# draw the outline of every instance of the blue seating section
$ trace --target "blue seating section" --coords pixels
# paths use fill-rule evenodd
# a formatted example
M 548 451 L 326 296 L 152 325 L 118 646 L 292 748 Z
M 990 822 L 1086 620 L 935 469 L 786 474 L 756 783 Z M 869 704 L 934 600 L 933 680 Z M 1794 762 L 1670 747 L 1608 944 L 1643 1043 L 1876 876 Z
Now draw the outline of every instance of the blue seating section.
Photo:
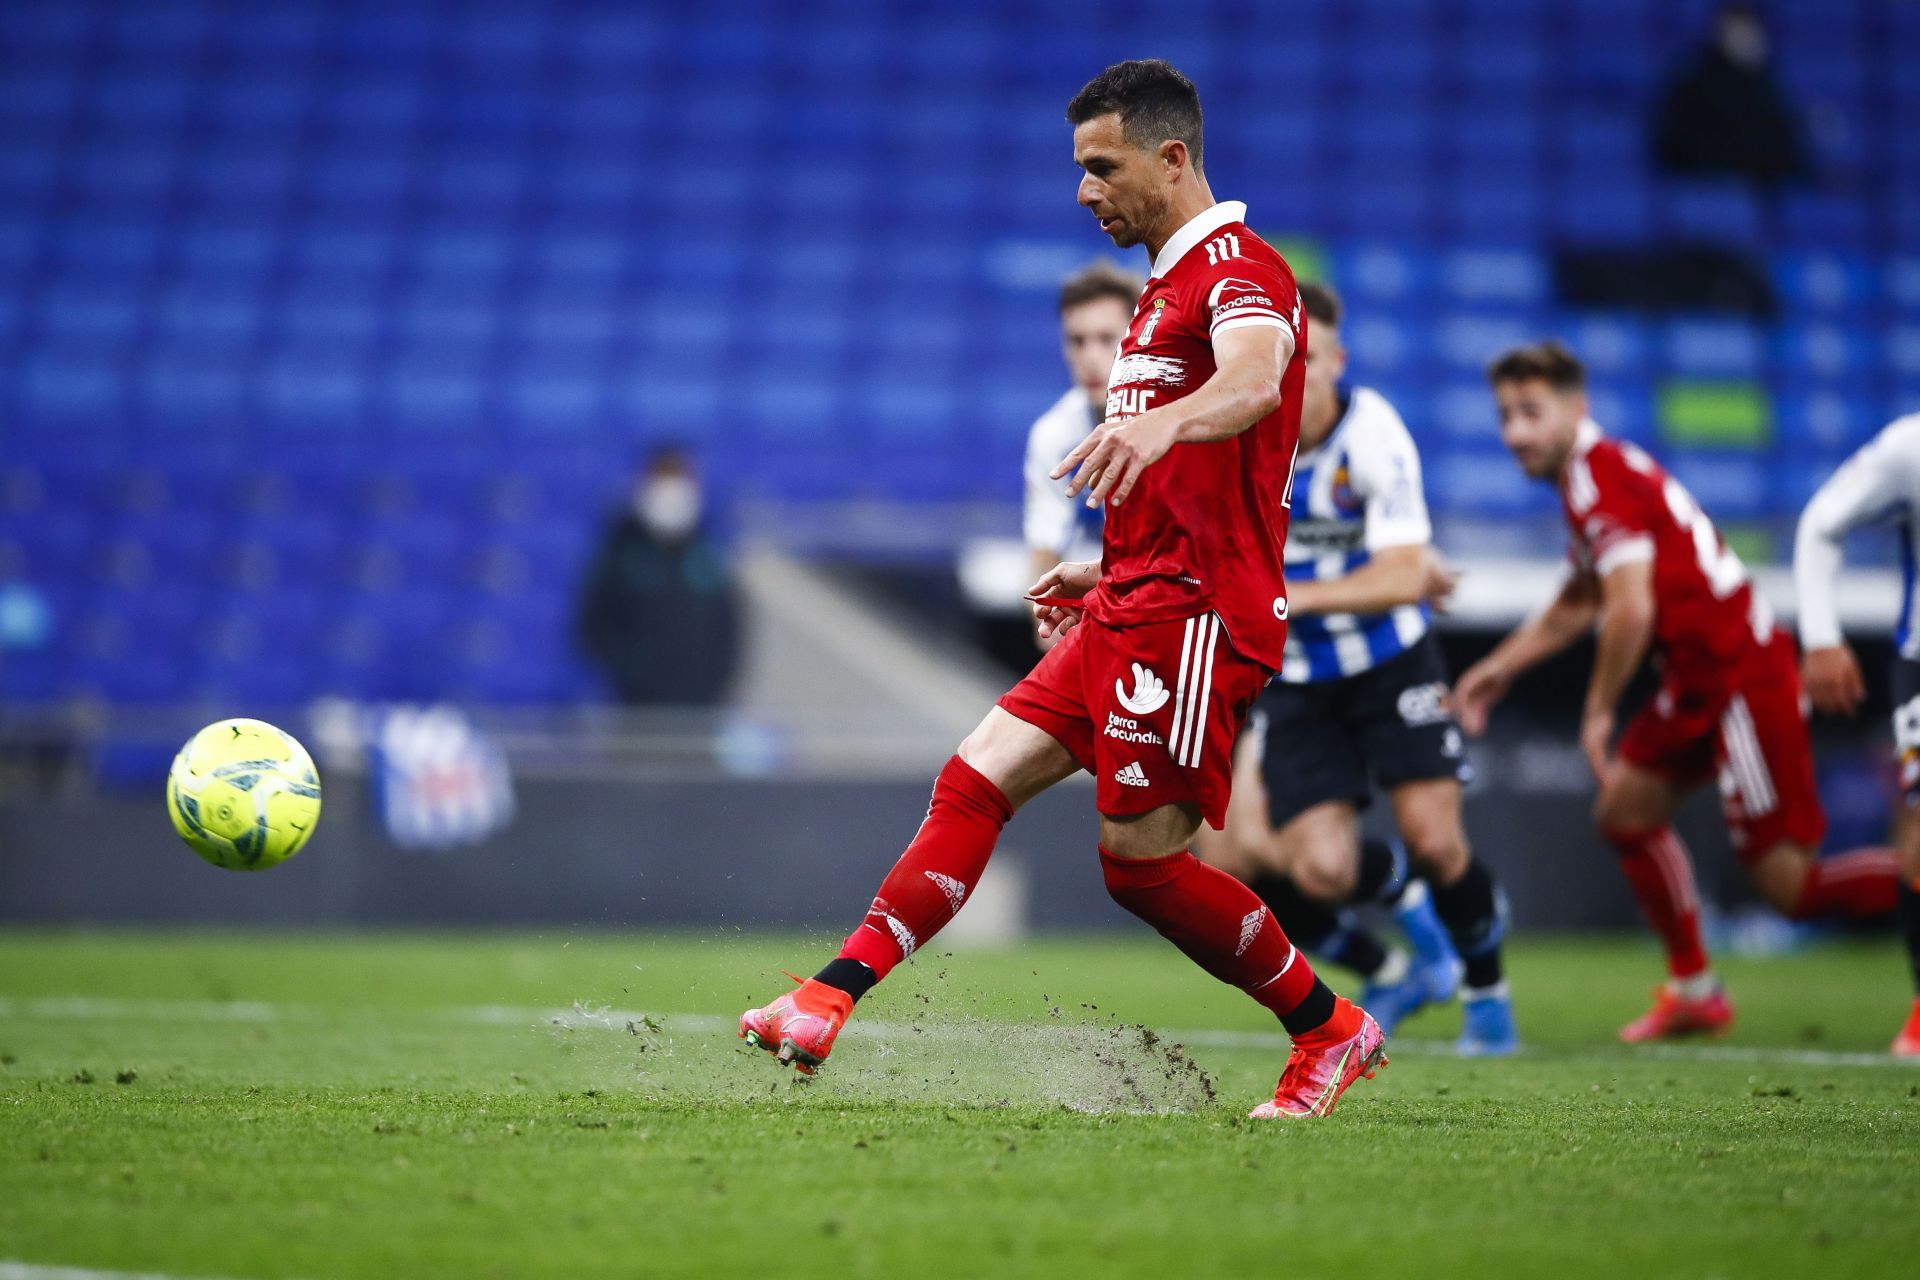
M 1593 362 L 1596 413 L 1618 432 L 1664 448 L 1655 395 L 1671 379 L 1755 382 L 1772 399 L 1772 435 L 1759 446 L 1675 449 L 1676 467 L 1726 519 L 1781 522 L 1824 467 L 1897 411 L 1920 408 L 1920 132 L 1920 6 L 1853 0 L 1773 7 L 1782 76 L 1810 113 L 1823 182 L 1765 207 L 1734 183 L 1665 181 L 1647 168 L 1644 120 L 1660 79 L 1704 27 L 1711 5 L 1644 0 L 1344 0 L 1267 18 L 1227 2 L 1164 8 L 991 0 L 967 8 L 821 4 L 423 3 L 17 0 L 0 8 L 0 578 L 25 577 L 49 597 L 60 631 L 50 652 L 0 655 L 0 698 L 93 691 L 128 701 L 221 693 L 267 702 L 317 691 L 540 702 L 593 688 L 571 657 L 566 618 L 599 519 L 646 441 L 672 436 L 704 449 L 722 499 L 1011 501 L 1025 426 L 1063 388 L 1050 305 L 1058 277 L 1105 247 L 1074 197 L 1064 100 L 1099 66 L 1146 51 L 1167 56 L 1197 79 L 1209 105 L 1208 166 L 1221 196 L 1248 199 L 1260 228 L 1316 242 L 1349 301 L 1355 375 L 1392 394 L 1425 445 L 1436 512 L 1481 546 L 1534 546 L 1552 496 L 1521 482 L 1500 452 L 1479 369 L 1502 344 L 1558 332 Z M 1701 238 L 1765 252 L 1786 307 L 1781 325 L 1556 309 L 1546 257 L 1554 243 L 1624 245 Z

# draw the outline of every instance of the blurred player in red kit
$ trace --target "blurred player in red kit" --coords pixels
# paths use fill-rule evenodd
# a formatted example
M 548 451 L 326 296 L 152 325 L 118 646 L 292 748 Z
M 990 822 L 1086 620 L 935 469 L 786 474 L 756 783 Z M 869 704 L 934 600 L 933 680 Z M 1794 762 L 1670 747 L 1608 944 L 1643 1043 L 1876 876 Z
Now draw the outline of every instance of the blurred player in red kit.
M 1569 572 L 1557 597 L 1460 678 L 1454 695 L 1462 726 L 1476 735 L 1516 676 L 1598 626 L 1596 655 L 1579 736 L 1599 785 L 1594 821 L 1614 848 L 1645 917 L 1666 946 L 1670 974 L 1650 1011 L 1619 1033 L 1628 1043 L 1727 1028 L 1734 1012 L 1704 953 L 1690 856 L 1669 822 L 1686 791 L 1715 776 L 1734 848 L 1765 899 L 1792 918 L 1876 915 L 1894 910 L 1897 882 L 1892 851 L 1880 847 L 1820 858 L 1825 819 L 1816 786 L 1794 643 L 1692 495 L 1637 446 L 1607 438 L 1587 414 L 1584 368 L 1564 346 L 1547 343 L 1510 350 L 1489 367 L 1504 442 L 1526 474 L 1558 485 L 1571 535 Z M 1660 670 L 1660 687 L 1612 746 L 1617 702 L 1650 649 Z
M 795 990 L 742 1016 L 741 1035 L 805 1071 L 821 1063 L 859 998 L 956 915 L 984 869 L 1002 829 L 1026 800 L 1084 768 L 1096 775 L 1101 867 L 1109 894 L 1215 977 L 1243 989 L 1284 1024 L 1295 1042 L 1272 1098 L 1254 1117 L 1326 1115 L 1349 1085 L 1384 1062 L 1384 1036 L 1368 1014 L 1327 989 L 1260 900 L 1235 878 L 1194 858 L 1188 848 L 1202 821 L 1219 828 L 1229 799 L 1232 747 L 1255 697 L 1284 659 L 1287 611 L 1282 558 L 1308 336 L 1289 266 L 1246 226 L 1244 205 L 1215 202 L 1203 170 L 1202 115 L 1194 85 L 1164 61 L 1122 62 L 1089 82 L 1068 106 L 1075 160 L 1084 173 L 1077 196 L 1117 247 L 1145 246 L 1153 265 L 1111 375 L 1104 419 L 1053 471 L 1070 492 L 1107 509 L 1100 562 L 1060 563 L 1033 586 L 1041 632 L 1061 635 L 1032 673 L 1001 699 L 939 774 L 926 820 L 835 959 Z

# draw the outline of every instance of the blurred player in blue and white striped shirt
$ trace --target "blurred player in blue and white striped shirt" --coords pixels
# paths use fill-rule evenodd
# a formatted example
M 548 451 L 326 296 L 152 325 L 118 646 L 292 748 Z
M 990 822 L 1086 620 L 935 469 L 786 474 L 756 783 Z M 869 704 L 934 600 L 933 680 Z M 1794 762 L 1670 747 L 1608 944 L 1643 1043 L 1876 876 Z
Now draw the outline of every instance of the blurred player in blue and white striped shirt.
M 1143 288 L 1142 279 L 1103 258 L 1066 279 L 1061 286 L 1058 303 L 1063 359 L 1075 384 L 1029 428 L 1024 467 L 1023 532 L 1033 558 L 1032 577 L 1043 575 L 1062 562 L 1100 560 L 1105 506 L 1092 507 L 1067 493 L 1064 485 L 1052 479 L 1051 472 L 1103 419 L 1112 368 Z M 1050 648 L 1058 633 L 1041 636 L 1036 618 L 1035 637 L 1040 649 Z
M 1345 389 L 1340 300 L 1329 288 L 1308 284 L 1299 293 L 1312 325 L 1286 551 L 1290 630 L 1282 669 L 1258 702 L 1235 785 L 1236 802 L 1266 806 L 1257 820 L 1229 817 L 1237 865 L 1295 936 L 1312 935 L 1300 917 L 1318 911 L 1321 953 L 1367 975 L 1362 1003 L 1387 1028 L 1427 1002 L 1450 1000 L 1465 976 L 1466 1018 L 1460 1048 L 1467 1054 L 1511 1053 L 1516 1040 L 1500 959 L 1504 912 L 1496 883 L 1468 847 L 1461 818 L 1461 784 L 1469 775 L 1461 735 L 1451 715 L 1448 673 L 1430 626 L 1432 596 L 1444 597 L 1453 580 L 1433 550 L 1418 451 L 1403 421 L 1383 396 L 1367 388 Z M 1340 909 L 1373 902 L 1391 909 L 1413 944 L 1414 962 L 1382 945 Z M 1362 839 L 1357 818 L 1377 786 L 1387 793 L 1402 840 Z

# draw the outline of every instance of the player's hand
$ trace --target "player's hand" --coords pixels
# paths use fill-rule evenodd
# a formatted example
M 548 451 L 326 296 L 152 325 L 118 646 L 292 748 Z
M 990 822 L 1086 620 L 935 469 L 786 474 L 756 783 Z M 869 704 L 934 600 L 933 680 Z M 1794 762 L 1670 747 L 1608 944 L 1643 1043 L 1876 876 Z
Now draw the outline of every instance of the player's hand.
M 1054 468 L 1050 475 L 1056 480 L 1074 473 L 1066 491 L 1069 498 L 1087 490 L 1086 506 L 1093 509 L 1110 500 L 1116 505 L 1123 503 L 1146 467 L 1164 457 L 1177 441 L 1178 420 L 1165 410 L 1152 410 L 1122 422 L 1097 426 L 1073 451 Z
M 1041 576 L 1025 594 L 1030 597 L 1058 597 L 1081 598 L 1093 589 L 1101 577 L 1101 563 L 1097 561 L 1085 562 L 1062 562 Z M 1045 650 L 1079 622 L 1083 610 L 1052 605 L 1033 604 L 1037 643 Z
M 1439 614 L 1447 612 L 1451 597 L 1459 583 L 1461 576 L 1436 549 L 1428 547 L 1423 560 L 1422 599 Z
M 1604 781 L 1610 756 L 1610 749 L 1615 723 L 1615 714 L 1612 708 L 1601 706 L 1587 706 L 1583 712 L 1579 735 L 1579 743 L 1597 782 Z
M 1857 712 L 1865 694 L 1863 678 L 1854 652 L 1844 642 L 1834 646 L 1808 650 L 1803 659 L 1803 681 L 1813 705 L 1824 713 L 1840 716 L 1850 716 Z
M 1492 707 L 1505 696 L 1511 686 L 1512 676 L 1495 663 L 1484 659 L 1467 670 L 1456 682 L 1453 693 L 1453 703 L 1459 725 L 1468 736 L 1479 737 L 1485 732 Z

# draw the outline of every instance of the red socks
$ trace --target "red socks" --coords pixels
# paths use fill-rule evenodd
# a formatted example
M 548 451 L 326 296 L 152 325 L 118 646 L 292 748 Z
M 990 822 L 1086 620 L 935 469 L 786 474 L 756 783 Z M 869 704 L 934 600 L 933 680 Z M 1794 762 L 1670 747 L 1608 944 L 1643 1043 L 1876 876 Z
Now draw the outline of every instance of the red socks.
M 947 762 L 935 783 L 929 811 L 916 836 L 884 880 L 863 923 L 847 939 L 838 955 L 865 964 L 879 980 L 954 917 L 984 871 L 1001 831 L 1014 813 L 1011 805 L 997 787 L 956 755 Z
M 1602 832 L 1603 837 L 1616 848 L 1623 871 L 1648 924 L 1661 939 L 1667 952 L 1669 973 L 1675 980 L 1689 977 L 1707 970 L 1708 961 L 1700 930 L 1698 902 L 1690 856 L 1671 826 L 1649 832 L 1629 833 L 1614 831 Z
M 1334 1001 L 1317 979 L 1306 957 L 1295 949 L 1263 902 L 1239 880 L 1182 852 L 1156 859 L 1124 859 L 1101 849 L 1101 863 L 1106 886 L 1117 903 L 1148 923 L 1215 978 L 1241 988 L 1288 1024 L 1288 1030 L 1299 1036 L 1327 1024 L 1329 1015 L 1356 1023 L 1355 1027 L 1328 1027 L 1329 1034 L 1350 1035 L 1357 1031 L 1358 1013 L 1343 1002 L 1336 1013 Z M 1314 1025 L 1295 1027 L 1302 1014 Z M 1316 1018 L 1307 1006 L 1326 1006 Z
M 1790 915 L 1797 920 L 1834 916 L 1874 916 L 1892 912 L 1897 905 L 1899 880 L 1894 852 L 1886 847 L 1871 847 L 1813 861 Z

